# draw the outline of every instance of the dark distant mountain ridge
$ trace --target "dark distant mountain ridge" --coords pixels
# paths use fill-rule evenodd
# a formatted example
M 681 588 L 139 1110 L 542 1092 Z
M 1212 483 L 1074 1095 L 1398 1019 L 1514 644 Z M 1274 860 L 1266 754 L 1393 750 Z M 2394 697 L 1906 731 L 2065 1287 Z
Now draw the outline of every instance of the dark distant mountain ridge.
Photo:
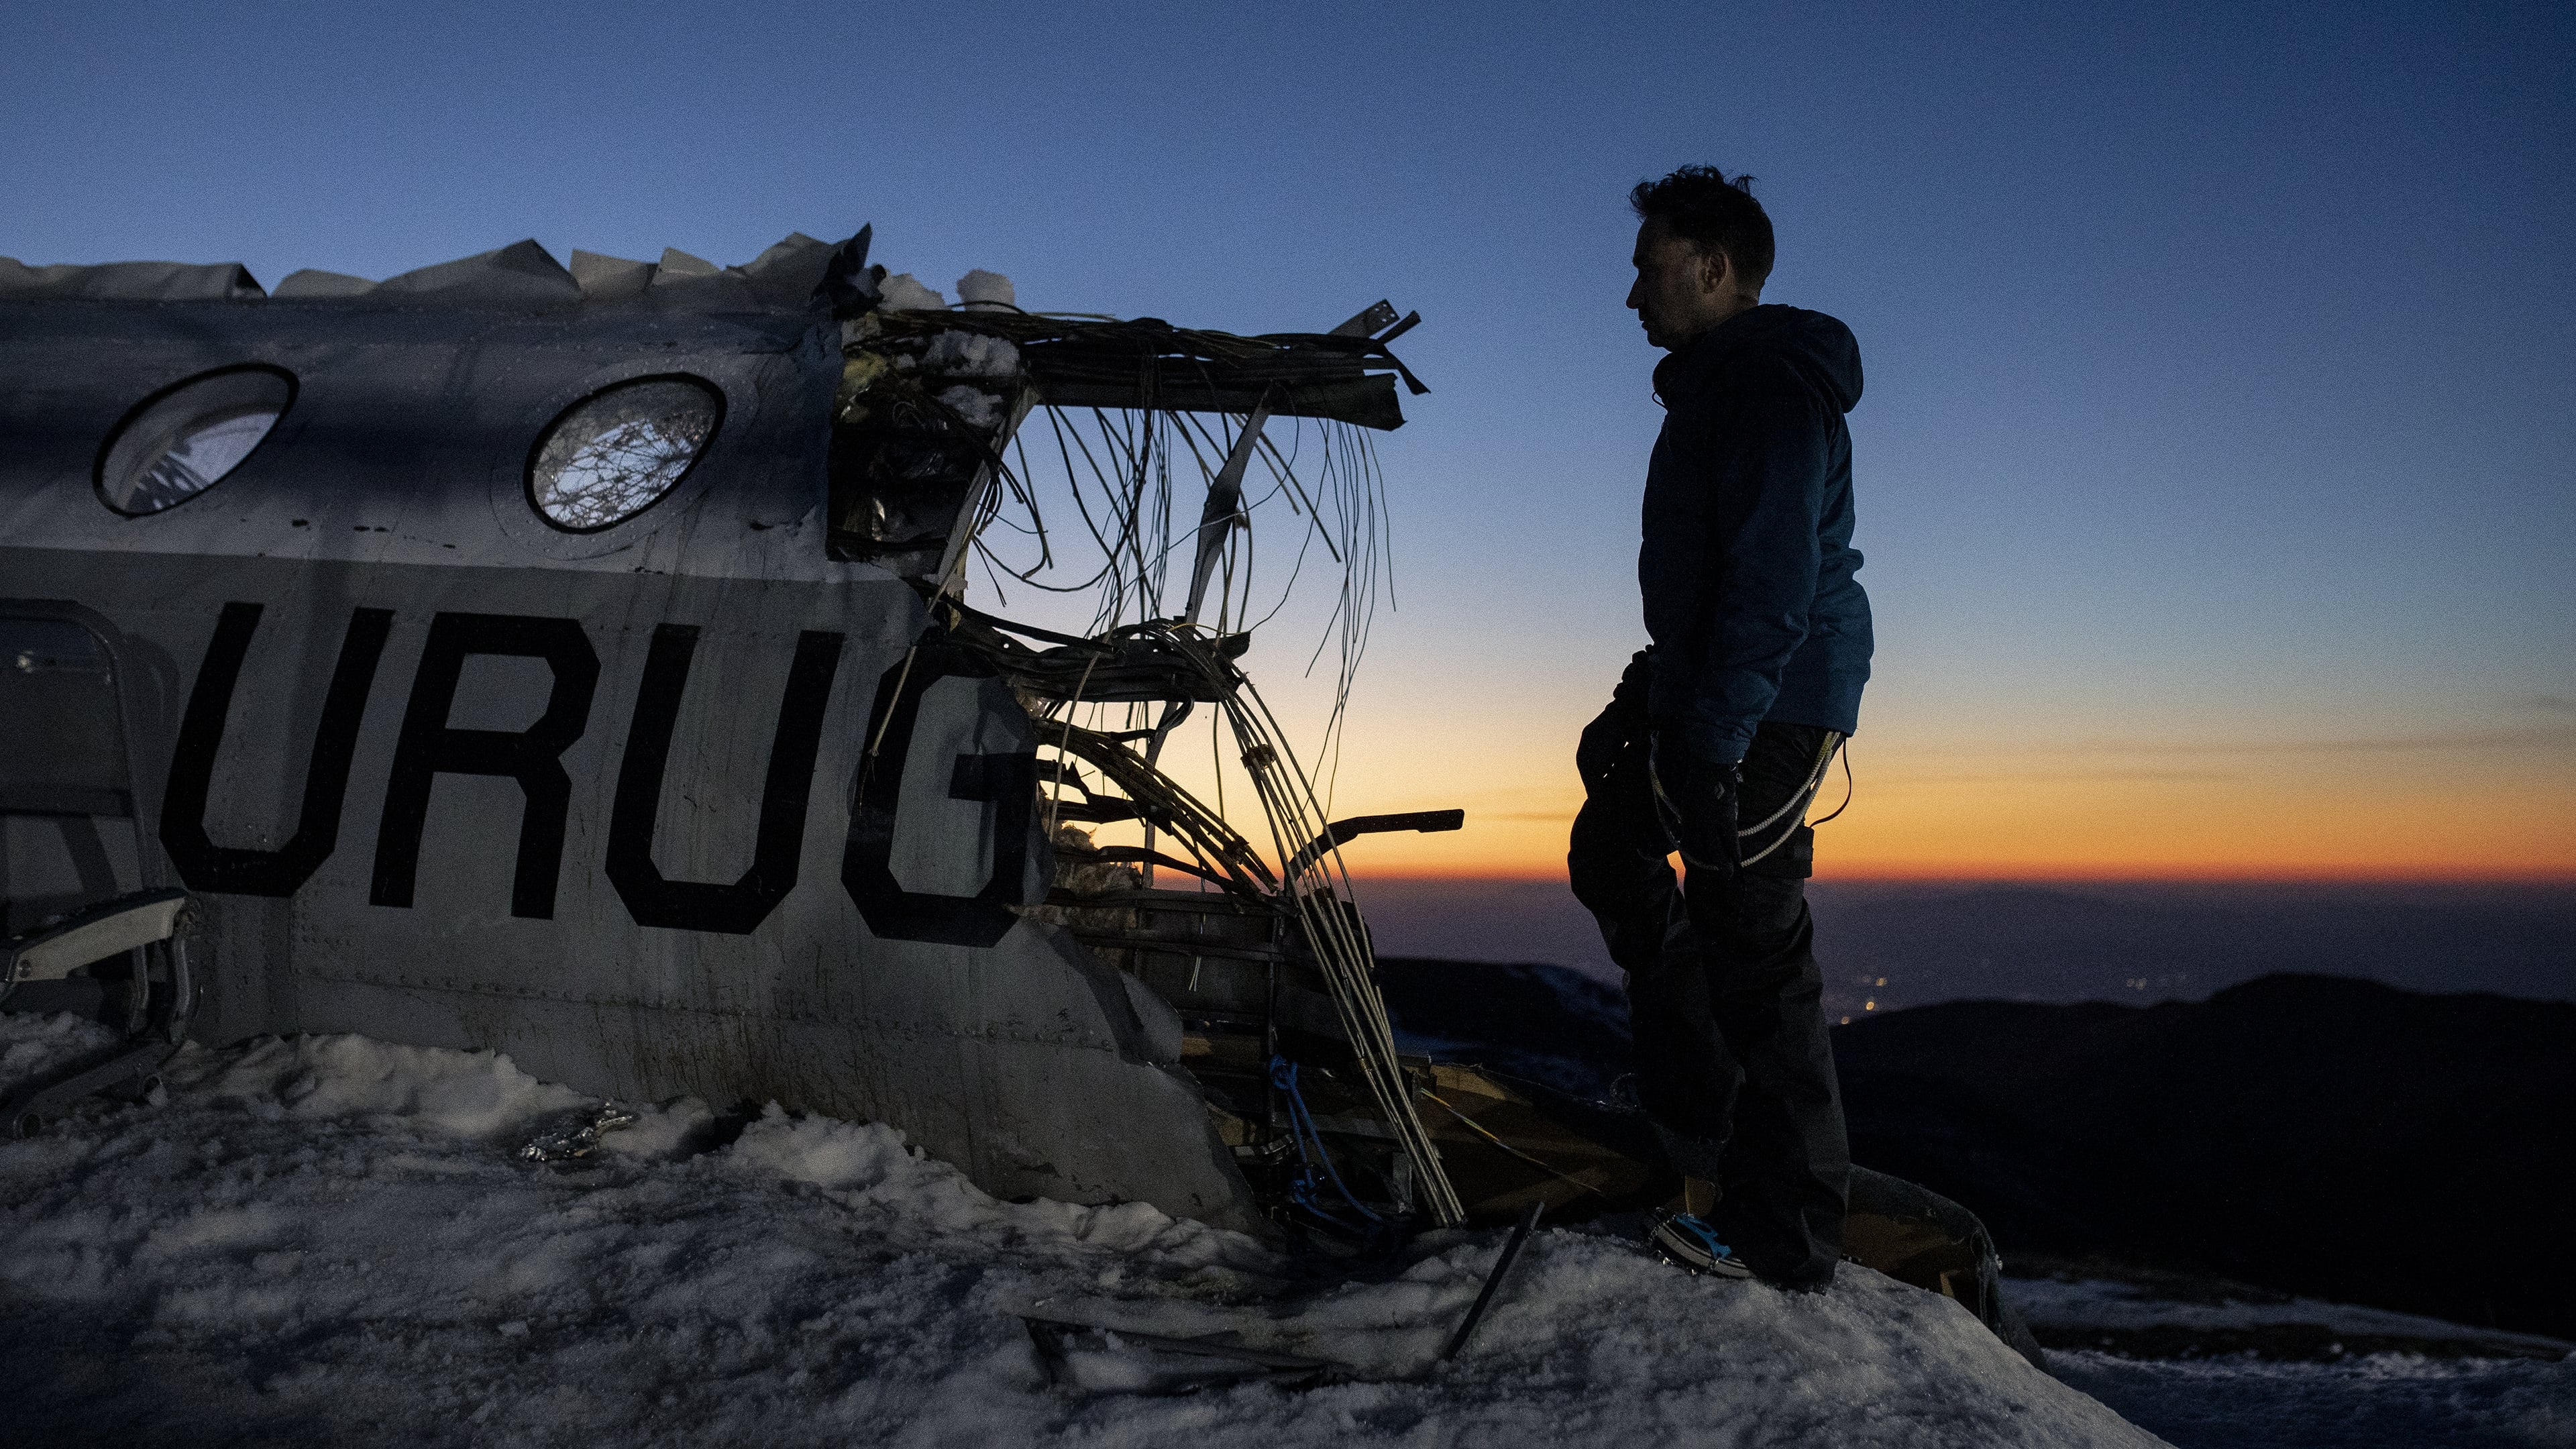
M 1834 1030 L 1856 1162 L 1921 1183 L 1981 1214 L 2008 1261 L 2016 1251 L 2101 1255 L 2149 1266 L 2215 1273 L 2266 1287 L 2515 1330 L 2576 1338 L 2576 1005 L 2479 994 L 2430 995 L 2344 978 L 2276 974 L 2201 1000 L 2147 1006 L 1966 1001 L 1881 1014 Z M 1395 958 L 1382 962 L 1382 989 L 1409 1047 L 1472 1057 L 1583 1096 L 1607 1097 L 1629 1058 L 1620 992 L 1565 968 Z
M 1380 990 L 1404 1050 L 1471 1059 L 1506 1074 L 1535 1081 L 1575 1097 L 1599 1101 L 1612 1098 L 1616 1078 L 1630 1070 L 1631 1037 L 1624 989 L 1566 967 L 1534 964 L 1501 964 L 1420 958 L 1379 958 Z
M 1974 999 L 2052 1002 L 2201 1000 L 2227 987 L 2278 973 L 2368 978 L 2409 991 L 2447 993 L 2481 991 L 2542 1000 L 2576 1001 L 2576 892 L 2564 886 L 2430 885 L 2105 886 L 2074 888 L 2009 885 L 1910 888 L 1821 881 L 1812 889 L 1830 997 L 1841 1015 L 1857 1015 L 1851 985 L 1869 983 L 1879 1011 Z
M 2281 974 L 2230 988 L 2203 1002 L 2142 1007 L 1959 1002 L 1888 1014 L 1835 1031 L 1855 1158 L 1953 1197 L 1980 1213 L 2002 1248 L 2104 1254 L 2153 1265 L 2206 1269 L 2274 1288 L 2522 1331 L 2576 1337 L 2576 1005 L 2479 994 L 2428 995 L 2342 978 Z
M 1811 882 L 1829 1016 L 1839 1018 L 1958 1000 L 2159 1002 L 2203 1000 L 2217 990 L 2275 973 L 2322 974 L 2375 980 L 2407 990 L 2440 993 L 2483 991 L 2539 1000 L 2576 1001 L 2576 883 L 2093 883 L 2057 885 L 1869 882 L 1826 879 Z M 1379 949 L 1397 957 L 1550 962 L 1616 981 L 1596 927 L 1561 881 L 1370 881 L 1362 898 Z

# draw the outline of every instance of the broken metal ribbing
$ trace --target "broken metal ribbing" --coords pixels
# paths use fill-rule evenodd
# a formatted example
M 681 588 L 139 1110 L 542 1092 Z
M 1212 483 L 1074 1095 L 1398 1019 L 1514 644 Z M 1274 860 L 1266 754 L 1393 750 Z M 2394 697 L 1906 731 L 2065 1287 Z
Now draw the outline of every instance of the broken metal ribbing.
M 1372 949 L 1345 903 L 1351 886 L 1337 846 L 1307 858 L 1304 866 L 1282 882 L 1282 897 L 1292 904 L 1368 1088 L 1398 1145 L 1413 1162 L 1427 1210 L 1442 1227 L 1464 1223 L 1465 1211 L 1413 1101 L 1392 1037 L 1391 1024 L 1376 985 Z M 1269 822 L 1277 860 L 1296 862 L 1303 843 L 1330 836 L 1324 814 L 1301 765 L 1281 740 L 1277 724 L 1257 692 L 1241 673 L 1199 654 L 1212 681 L 1223 681 L 1220 703 Z M 1194 652 L 1184 635 L 1172 631 L 1165 636 L 1185 652 Z

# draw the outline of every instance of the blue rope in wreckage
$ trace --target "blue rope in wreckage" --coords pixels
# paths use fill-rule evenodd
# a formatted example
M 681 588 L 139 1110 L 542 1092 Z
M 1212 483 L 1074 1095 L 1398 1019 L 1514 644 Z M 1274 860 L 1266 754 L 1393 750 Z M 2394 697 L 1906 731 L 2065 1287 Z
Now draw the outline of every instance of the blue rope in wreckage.
M 1291 1202 L 1317 1218 L 1374 1245 L 1399 1228 L 1361 1202 L 1342 1179 L 1298 1086 L 1299 1064 L 1281 1055 L 1274 1055 L 1269 1064 L 1272 1086 L 1284 1094 L 1288 1106 L 1292 1136 L 1301 1167 L 1288 1186 Z M 1319 1188 L 1327 1180 L 1361 1221 L 1353 1221 L 1317 1199 Z

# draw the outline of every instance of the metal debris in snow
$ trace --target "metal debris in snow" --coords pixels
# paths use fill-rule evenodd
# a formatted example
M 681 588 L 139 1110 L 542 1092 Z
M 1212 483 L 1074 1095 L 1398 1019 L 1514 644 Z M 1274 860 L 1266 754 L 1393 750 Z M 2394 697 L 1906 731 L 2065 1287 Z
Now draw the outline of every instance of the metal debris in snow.
M 550 1163 L 587 1157 L 597 1149 L 604 1134 L 632 1125 L 640 1118 L 636 1112 L 609 1100 L 587 1113 L 582 1119 L 538 1136 L 520 1147 L 516 1155 L 520 1160 L 532 1163 Z

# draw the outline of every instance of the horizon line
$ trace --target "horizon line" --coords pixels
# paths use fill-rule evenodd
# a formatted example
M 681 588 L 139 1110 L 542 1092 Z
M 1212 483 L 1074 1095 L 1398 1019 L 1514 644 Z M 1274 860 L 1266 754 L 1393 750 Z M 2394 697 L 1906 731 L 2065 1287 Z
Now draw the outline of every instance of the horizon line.
M 1879 870 L 1821 872 L 1812 879 L 1831 884 L 1979 885 L 1984 884 L 2024 884 L 2322 886 L 2576 887 L 2576 869 L 2544 871 L 2367 872 L 2363 871 L 2188 872 L 2065 868 L 2050 870 L 1935 871 Z M 1552 871 L 1478 870 L 1351 870 L 1354 882 L 1537 884 L 1566 885 L 1567 877 L 1561 868 Z

